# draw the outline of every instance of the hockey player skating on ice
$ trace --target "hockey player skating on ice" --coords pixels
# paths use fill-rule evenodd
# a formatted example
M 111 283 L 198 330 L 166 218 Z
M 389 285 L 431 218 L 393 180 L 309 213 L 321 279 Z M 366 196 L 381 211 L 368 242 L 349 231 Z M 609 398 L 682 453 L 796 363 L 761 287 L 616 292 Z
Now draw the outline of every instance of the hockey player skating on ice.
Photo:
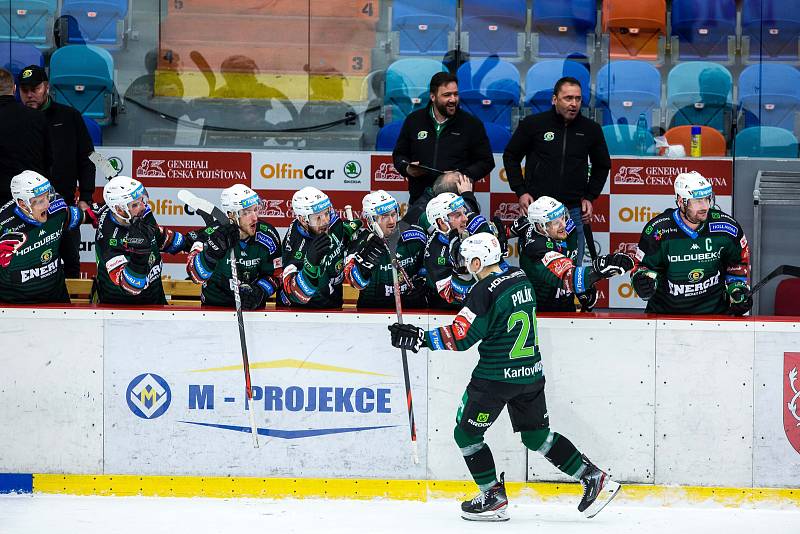
M 491 450 L 482 437 L 507 405 L 514 432 L 521 432 L 522 443 L 529 449 L 540 453 L 564 473 L 583 483 L 584 493 L 578 509 L 588 517 L 593 517 L 615 496 L 620 486 L 582 455 L 568 439 L 550 429 L 544 392 L 545 380 L 538 345 L 535 310 L 536 298 L 530 282 L 520 268 L 501 265 L 501 249 L 496 237 L 487 233 L 480 233 L 463 240 L 460 252 L 467 262 L 469 272 L 478 280 L 452 324 L 427 331 L 410 324 L 395 323 L 389 327 L 393 346 L 417 352 L 421 347 L 437 350 L 463 351 L 478 343 L 479 359 L 457 412 L 454 436 L 480 492 L 473 500 L 462 502 L 462 517 L 469 520 L 498 521 L 507 520 L 507 500 L 502 473 L 498 479 Z
M 97 291 L 99 302 L 104 304 L 163 305 L 167 304 L 161 279 L 163 265 L 161 252 L 173 254 L 187 251 L 191 243 L 182 234 L 158 225 L 148 203 L 147 191 L 140 182 L 129 177 L 117 176 L 104 185 L 103 197 L 107 207 L 101 214 L 96 235 Z
M 394 308 L 395 304 L 390 249 L 395 252 L 398 262 L 402 269 L 400 276 L 400 288 L 403 308 L 426 308 L 427 304 L 424 272 L 422 263 L 427 236 L 420 226 L 403 224 L 407 228 L 400 231 L 399 210 L 397 201 L 385 191 L 380 190 L 365 195 L 362 202 L 363 213 L 368 225 L 358 231 L 350 248 L 345 269 L 345 278 L 348 284 L 360 291 L 357 303 L 358 308 Z
M 458 268 L 457 247 L 463 237 L 482 232 L 496 234 L 494 230 L 482 215 L 468 212 L 463 198 L 453 193 L 442 193 L 431 199 L 426 208 L 426 217 L 434 229 L 427 242 L 423 263 L 430 292 L 429 305 L 434 308 L 459 309 L 474 282 L 470 275 L 457 273 Z
M 575 312 L 574 296 L 578 298 L 582 311 L 591 311 L 597 301 L 598 296 L 595 285 L 598 281 L 630 271 L 635 263 L 627 254 L 617 253 L 601 256 L 594 260 L 591 266 L 575 266 L 578 242 L 574 223 L 564 205 L 551 197 L 542 196 L 529 205 L 527 217 L 518 219 L 515 223 L 513 232 L 519 234 L 520 265 L 530 280 L 535 290 L 538 311 L 558 311 Z
M 642 232 L 636 255 L 638 263 L 631 274 L 632 284 L 638 296 L 647 301 L 646 312 L 672 314 L 725 314 L 744 315 L 752 306 L 752 298 L 748 296 L 749 250 L 747 240 L 741 227 L 733 218 L 714 207 L 714 197 L 711 182 L 695 171 L 678 175 L 674 182 L 677 208 L 669 209 L 649 221 Z
M 11 179 L 10 188 L 12 200 L 0 208 L 0 302 L 20 304 L 43 303 L 70 303 L 65 281 L 65 276 L 59 253 L 60 240 L 64 232 L 77 228 L 82 223 L 96 223 L 97 219 L 93 210 L 83 211 L 75 206 L 67 206 L 64 200 L 55 193 L 49 181 L 37 172 L 26 170 Z
M 357 221 L 343 221 L 334 211 L 330 200 L 326 194 L 313 187 L 305 187 L 293 194 L 292 201 L 292 208 L 295 218 L 283 240 L 283 293 L 281 297 L 284 304 L 299 305 L 315 308 L 341 308 L 343 300 L 342 293 L 342 283 L 344 279 L 344 263 L 346 250 L 360 225 Z
M 240 297 L 243 310 L 252 310 L 264 307 L 268 298 L 273 295 L 280 286 L 282 259 L 281 241 L 276 229 L 269 223 L 258 221 L 259 197 L 253 190 L 241 183 L 223 190 L 220 199 L 221 209 L 236 223 L 228 225 L 214 225 L 200 232 L 190 232 L 188 237 L 194 241 L 187 263 L 187 272 L 196 283 L 203 284 L 201 299 L 203 305 L 234 307 L 234 298 L 229 250 L 233 249 L 236 258 Z

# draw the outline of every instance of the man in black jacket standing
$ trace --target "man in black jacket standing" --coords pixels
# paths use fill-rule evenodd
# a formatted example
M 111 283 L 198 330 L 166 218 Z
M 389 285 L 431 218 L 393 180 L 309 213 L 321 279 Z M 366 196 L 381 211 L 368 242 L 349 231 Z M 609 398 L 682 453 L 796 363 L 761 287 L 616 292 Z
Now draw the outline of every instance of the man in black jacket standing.
M 535 199 L 541 196 L 550 196 L 564 204 L 569 210 L 578 232 L 578 266 L 582 263 L 585 240 L 583 234 L 583 223 L 591 223 L 592 203 L 601 193 L 611 167 L 610 155 L 600 125 L 580 114 L 582 98 L 580 82 L 573 77 L 563 77 L 556 83 L 553 93 L 551 110 L 527 117 L 520 122 L 505 150 L 503 160 L 510 187 L 517 195 L 524 213 Z M 520 165 L 524 158 L 526 163 L 524 176 Z M 587 167 L 591 162 L 591 176 Z
M 43 112 L 48 126 L 54 159 L 52 173 L 50 181 L 58 194 L 62 196 L 68 205 L 75 205 L 76 185 L 78 183 L 79 195 L 78 207 L 85 211 L 91 203 L 95 185 L 95 167 L 88 157 L 94 150 L 93 143 L 80 113 L 72 107 L 55 102 L 49 95 L 49 87 L 48 78 L 43 68 L 37 65 L 31 65 L 20 71 L 18 79 L 21 100 L 27 107 Z M 61 240 L 60 254 L 64 262 L 65 274 L 67 278 L 80 278 L 80 259 L 79 254 L 80 232 L 78 228 L 64 234 Z
M 413 112 L 406 117 L 400 132 L 393 154 L 394 167 L 409 180 L 410 205 L 434 182 L 439 173 L 433 171 L 458 171 L 474 181 L 484 178 L 495 166 L 489 141 L 483 123 L 478 119 L 459 108 L 458 81 L 454 75 L 442 71 L 433 76 L 430 83 L 430 102 L 425 108 Z
M 11 200 L 10 184 L 12 178 L 25 170 L 32 170 L 46 177 L 50 176 L 52 157 L 48 129 L 45 119 L 41 114 L 29 109 L 17 102 L 14 96 L 16 89 L 13 76 L 9 71 L 0 68 L 0 206 Z

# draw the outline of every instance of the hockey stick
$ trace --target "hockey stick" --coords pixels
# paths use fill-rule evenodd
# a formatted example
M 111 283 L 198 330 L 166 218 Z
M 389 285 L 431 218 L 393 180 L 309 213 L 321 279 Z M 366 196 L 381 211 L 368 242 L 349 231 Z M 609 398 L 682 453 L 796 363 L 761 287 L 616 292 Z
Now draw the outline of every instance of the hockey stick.
M 412 460 L 414 464 L 419 464 L 418 448 L 415 421 L 413 409 L 413 400 L 409 374 L 407 353 L 405 349 L 401 349 L 401 353 L 406 394 L 412 453 Z M 383 240 L 389 255 L 392 267 L 393 288 L 397 322 L 403 325 L 401 296 L 398 272 L 402 269 L 395 255 L 392 251 L 385 236 L 380 231 L 380 236 Z M 348 204 L 345 209 L 348 219 L 352 221 L 352 213 L 351 208 Z M 411 283 L 407 279 L 405 283 Z
M 231 248 L 230 256 L 231 273 L 239 335 L 243 364 L 246 392 L 249 408 L 249 417 L 254 448 L 258 448 L 258 434 L 255 422 L 252 388 L 249 362 L 240 295 L 238 273 L 235 256 L 235 249 Z M 232 224 L 227 215 L 209 201 L 200 198 L 187 190 L 179 190 L 177 195 L 179 200 L 183 202 L 199 213 L 212 217 L 221 224 L 228 225 Z
M 190 58 L 195 64 L 201 72 L 206 80 L 209 88 L 209 97 L 213 97 L 216 89 L 216 78 L 212 69 L 204 57 L 200 52 L 194 50 L 189 53 Z
M 747 295 L 748 298 L 751 297 L 766 285 L 770 281 L 776 277 L 785 275 L 786 276 L 800 277 L 800 267 L 789 265 L 780 265 L 771 272 L 754 286 L 750 290 Z
M 104 155 L 96 151 L 94 151 L 89 154 L 88 158 L 92 161 L 98 171 L 108 180 L 115 177 L 119 174 L 120 170 L 117 170 Z
M 591 226 L 591 224 L 583 224 L 584 237 L 590 256 L 593 261 L 597 259 L 597 250 L 595 244 L 593 233 Z

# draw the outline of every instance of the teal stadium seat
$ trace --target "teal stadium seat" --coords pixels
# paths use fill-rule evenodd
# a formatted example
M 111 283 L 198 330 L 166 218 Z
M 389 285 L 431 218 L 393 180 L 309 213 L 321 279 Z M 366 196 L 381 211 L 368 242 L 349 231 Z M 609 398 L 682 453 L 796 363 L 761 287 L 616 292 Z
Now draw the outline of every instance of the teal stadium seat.
M 569 76 L 576 78 L 581 84 L 583 100 L 582 107 L 588 108 L 591 97 L 590 72 L 583 64 L 569 60 L 549 60 L 537 63 L 531 66 L 526 75 L 525 82 L 525 105 L 531 108 L 532 113 L 539 113 L 550 109 L 551 105 L 553 90 L 556 82 L 562 77 Z
M 470 60 L 461 65 L 457 73 L 461 106 L 484 122 L 495 123 L 510 130 L 512 123 L 512 112 L 519 105 L 520 95 L 520 75 L 518 69 L 512 64 L 493 56 L 487 58 Z
M 745 128 L 736 135 L 735 151 L 736 157 L 792 158 L 798 158 L 798 140 L 793 133 L 782 128 L 765 126 Z
M 73 16 L 78 25 L 70 25 L 68 37 L 68 44 L 91 44 L 112 47 L 119 47 L 122 43 L 122 33 L 119 29 L 120 23 L 124 22 L 128 11 L 128 0 L 63 0 L 61 16 Z
M 669 72 L 667 80 L 667 112 L 671 117 L 669 128 L 685 125 L 693 125 L 708 126 L 716 129 L 727 136 L 732 118 L 733 109 L 732 102 L 732 92 L 733 84 L 731 73 L 723 66 L 710 62 L 698 61 L 678 64 Z
M 660 108 L 661 92 L 661 76 L 658 70 L 649 63 L 635 60 L 620 60 L 608 63 L 601 68 L 597 76 L 596 88 L 597 106 L 602 111 L 602 124 L 606 125 L 615 123 L 636 124 L 641 113 L 644 113 L 649 125 L 653 124 L 652 111 Z
M 787 129 L 791 131 L 795 130 L 796 119 L 800 110 L 800 70 L 791 65 L 779 63 L 763 63 L 746 67 L 740 74 L 738 88 L 739 102 L 745 118 L 745 127 L 759 126 L 775 126 Z
M 614 124 L 601 127 L 609 150 L 610 155 L 655 155 L 655 142 L 652 133 L 648 130 L 637 131 L 636 125 L 626 124 Z
M 113 77 L 114 70 L 112 57 L 107 50 L 95 46 L 70 45 L 57 49 L 53 54 L 50 64 L 50 83 L 56 101 L 73 107 L 86 117 L 93 119 L 100 125 L 105 126 L 112 122 L 115 102 L 115 91 Z
M 402 121 L 409 114 L 415 110 L 426 106 L 429 101 L 429 90 L 431 77 L 438 72 L 446 72 L 445 66 L 439 61 L 423 58 L 406 58 L 394 62 L 386 70 L 386 87 L 384 99 L 386 122 Z
M 33 44 L 43 46 L 49 42 L 49 37 L 52 31 L 55 14 L 58 5 L 57 0 L 0 0 L 0 41 L 8 41 Z

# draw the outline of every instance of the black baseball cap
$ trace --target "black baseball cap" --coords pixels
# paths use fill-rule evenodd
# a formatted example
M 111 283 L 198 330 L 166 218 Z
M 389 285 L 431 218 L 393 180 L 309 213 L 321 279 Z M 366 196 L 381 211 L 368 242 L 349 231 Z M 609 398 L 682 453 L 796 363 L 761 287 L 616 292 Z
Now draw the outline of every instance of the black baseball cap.
M 21 70 L 17 79 L 17 85 L 34 86 L 39 85 L 40 83 L 48 81 L 48 78 L 44 68 L 38 65 L 29 65 Z

